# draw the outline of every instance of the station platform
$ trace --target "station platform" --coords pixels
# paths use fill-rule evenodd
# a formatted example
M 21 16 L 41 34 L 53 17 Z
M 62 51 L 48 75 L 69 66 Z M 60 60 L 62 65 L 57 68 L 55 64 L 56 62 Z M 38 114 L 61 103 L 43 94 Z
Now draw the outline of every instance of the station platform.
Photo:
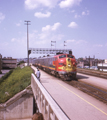
M 50 75 L 47 73 L 41 70 L 40 69 L 41 75 L 40 83 L 41 81 L 41 83 L 52 97 L 57 103 L 69 118 L 69 119 L 74 120 L 107 120 L 107 105 L 88 95 L 64 82 L 62 80 Z

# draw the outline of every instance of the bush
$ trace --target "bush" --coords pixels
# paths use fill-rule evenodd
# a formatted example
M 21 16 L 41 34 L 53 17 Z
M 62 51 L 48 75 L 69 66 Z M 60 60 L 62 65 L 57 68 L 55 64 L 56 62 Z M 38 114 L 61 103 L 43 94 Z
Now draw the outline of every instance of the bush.
M 20 65 L 26 62 L 23 61 L 20 61 L 17 65 Z
M 10 71 L 0 78 L 0 85 L 6 78 L 10 77 L 9 76 L 13 71 L 14 70 L 10 70 Z

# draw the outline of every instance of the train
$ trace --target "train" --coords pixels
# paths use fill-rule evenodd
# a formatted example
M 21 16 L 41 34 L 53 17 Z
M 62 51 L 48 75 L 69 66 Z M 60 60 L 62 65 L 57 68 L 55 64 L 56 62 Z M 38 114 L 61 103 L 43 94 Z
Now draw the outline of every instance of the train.
M 47 72 L 56 76 L 57 77 L 59 77 L 63 79 L 64 80 L 72 80 L 72 78 L 76 80 L 78 79 L 76 79 L 77 69 L 77 63 L 74 55 L 72 55 L 72 52 L 69 52 L 69 54 L 65 53 L 66 54 L 62 53 L 57 53 L 57 54 L 53 56 L 49 56 L 36 59 L 35 62 L 35 66 Z

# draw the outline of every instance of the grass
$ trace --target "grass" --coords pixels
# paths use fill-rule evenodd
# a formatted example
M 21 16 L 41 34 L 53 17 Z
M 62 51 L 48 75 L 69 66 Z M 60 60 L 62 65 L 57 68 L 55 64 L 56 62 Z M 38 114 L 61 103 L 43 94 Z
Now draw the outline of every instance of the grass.
M 27 87 L 27 86 L 31 84 L 31 73 L 34 71 L 29 67 L 25 67 L 21 69 L 20 67 L 19 67 L 15 69 L 10 71 L 7 73 L 1 78 L 0 79 L 0 103 L 4 103 L 5 102 L 12 97 L 17 93 L 21 91 Z

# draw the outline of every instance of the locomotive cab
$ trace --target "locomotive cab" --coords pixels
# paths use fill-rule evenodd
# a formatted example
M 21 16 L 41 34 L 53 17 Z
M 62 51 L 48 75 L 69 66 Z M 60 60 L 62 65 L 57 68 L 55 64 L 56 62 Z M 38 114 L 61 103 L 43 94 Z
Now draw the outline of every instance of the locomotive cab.
M 72 77 L 76 79 L 76 62 L 75 57 L 71 54 L 62 54 L 58 56 L 58 64 L 57 71 L 59 71 L 59 75 L 62 77 L 63 76 L 64 78 L 68 77 L 66 78 L 70 77 L 68 78 Z

